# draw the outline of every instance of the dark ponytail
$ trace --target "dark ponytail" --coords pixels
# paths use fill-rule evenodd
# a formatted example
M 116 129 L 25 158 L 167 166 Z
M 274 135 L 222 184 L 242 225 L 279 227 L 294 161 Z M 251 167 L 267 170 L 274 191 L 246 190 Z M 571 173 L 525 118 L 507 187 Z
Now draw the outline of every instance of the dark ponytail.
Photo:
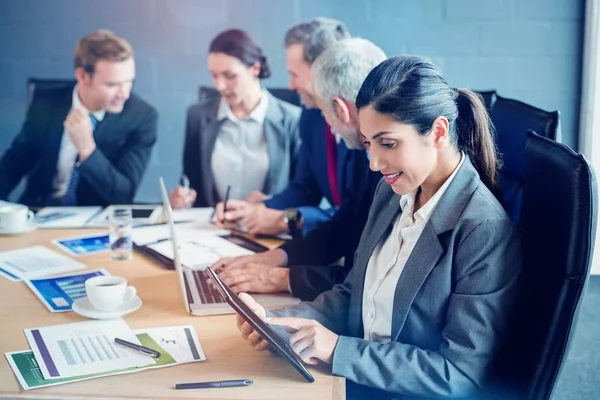
M 479 174 L 481 179 L 488 188 L 494 193 L 497 189 L 496 173 L 500 166 L 500 160 L 497 153 L 493 136 L 493 126 L 487 111 L 480 97 L 469 89 L 457 89 L 458 94 L 456 101 L 458 108 L 458 116 L 455 122 L 456 140 L 457 147 L 469 156 L 470 159 Z
M 223 32 L 216 36 L 209 45 L 209 53 L 223 53 L 240 60 L 245 66 L 250 67 L 256 63 L 260 63 L 260 70 L 258 78 L 263 79 L 270 77 L 271 73 L 268 62 L 261 49 L 244 30 L 237 29 L 232 29 Z
M 265 79 L 271 76 L 271 71 L 267 59 L 264 55 L 261 55 L 260 60 L 260 71 L 258 77 L 260 79 Z
M 474 93 L 466 89 L 452 89 L 435 65 L 425 57 L 405 55 L 389 58 L 381 63 L 370 72 L 361 87 L 356 99 L 356 106 L 359 110 L 364 107 L 371 106 L 379 113 L 388 115 L 399 122 L 413 126 L 420 135 L 430 134 L 434 120 L 440 116 L 446 117 L 449 122 L 450 139 L 455 146 L 469 156 L 482 181 L 495 196 L 500 199 L 499 193 L 496 187 L 496 173 L 499 163 L 492 135 L 490 119 L 480 98 Z

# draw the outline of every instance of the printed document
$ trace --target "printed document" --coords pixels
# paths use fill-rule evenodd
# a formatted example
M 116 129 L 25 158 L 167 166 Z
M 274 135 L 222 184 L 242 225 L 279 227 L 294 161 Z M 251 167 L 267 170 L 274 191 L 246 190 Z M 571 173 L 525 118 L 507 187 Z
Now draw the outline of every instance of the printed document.
M 38 362 L 30 350 L 4 353 L 8 362 L 24 390 L 57 385 L 105 376 L 137 372 L 151 368 L 161 368 L 185 363 L 202 361 L 206 359 L 193 326 L 177 326 L 135 330 L 134 332 L 141 344 L 149 348 L 159 351 L 161 355 L 154 364 L 141 367 L 135 367 L 92 374 L 46 379 L 43 376 Z
M 51 250 L 43 246 L 33 246 L 4 252 L 0 252 L 0 275 L 12 281 L 17 281 L 76 270 L 86 268 L 84 264 L 75 261 L 57 252 Z
M 36 214 L 35 219 L 38 228 L 41 229 L 74 228 L 79 228 L 86 227 L 88 222 L 97 214 L 102 210 L 102 207 L 92 206 L 90 207 L 45 207 Z
M 97 276 L 110 275 L 105 269 L 99 269 L 95 270 L 89 270 L 48 278 L 42 278 L 27 280 L 24 281 L 45 306 L 52 312 L 62 312 L 71 311 L 73 302 L 78 299 L 86 296 L 85 281 L 90 278 Z
M 154 358 L 127 347 L 115 343 L 113 338 L 117 337 L 136 344 L 141 343 L 123 319 L 112 319 L 110 320 L 90 321 L 59 325 L 33 329 L 26 329 L 25 334 L 45 379 L 64 377 L 72 377 L 80 375 L 97 373 L 133 367 L 138 367 L 156 364 Z
M 183 265 L 189 268 L 198 269 L 202 269 L 213 264 L 221 258 L 226 257 L 231 257 L 254 254 L 254 253 L 223 238 L 216 236 L 205 236 L 199 237 L 196 235 L 178 232 L 179 253 Z M 172 260 L 174 258 L 172 242 L 169 240 L 148 245 L 147 247 Z

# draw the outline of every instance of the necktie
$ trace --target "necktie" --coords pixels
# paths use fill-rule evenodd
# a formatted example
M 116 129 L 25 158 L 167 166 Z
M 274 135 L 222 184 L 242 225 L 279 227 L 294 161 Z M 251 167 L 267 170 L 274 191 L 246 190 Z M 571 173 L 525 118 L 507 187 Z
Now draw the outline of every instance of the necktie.
M 341 200 L 337 180 L 337 161 L 336 142 L 335 137 L 331 131 L 330 125 L 326 124 L 325 134 L 326 136 L 327 165 L 328 178 L 332 195 L 334 206 L 340 206 Z
M 63 206 L 77 206 L 77 188 L 80 176 L 79 173 L 79 168 L 78 164 L 79 160 L 79 155 L 77 155 L 70 176 L 66 192 L 63 198 Z M 90 112 L 89 115 L 91 120 L 92 130 L 95 130 L 98 121 Z

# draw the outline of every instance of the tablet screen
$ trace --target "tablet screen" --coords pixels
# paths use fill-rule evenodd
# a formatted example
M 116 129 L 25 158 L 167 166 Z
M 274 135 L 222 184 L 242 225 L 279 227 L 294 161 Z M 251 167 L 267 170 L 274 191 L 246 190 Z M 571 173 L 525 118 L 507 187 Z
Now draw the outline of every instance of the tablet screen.
M 283 338 L 276 333 L 271 327 L 260 319 L 227 285 L 225 285 L 215 272 L 209 266 L 206 270 L 213 280 L 215 284 L 228 304 L 233 308 L 235 312 L 244 318 L 253 328 L 263 338 L 283 357 L 309 382 L 314 382 L 314 378 L 305 367 L 300 358 L 296 355 Z
M 154 208 L 146 209 L 139 209 L 133 208 L 132 211 L 132 219 L 148 218 L 151 216 L 154 211 Z

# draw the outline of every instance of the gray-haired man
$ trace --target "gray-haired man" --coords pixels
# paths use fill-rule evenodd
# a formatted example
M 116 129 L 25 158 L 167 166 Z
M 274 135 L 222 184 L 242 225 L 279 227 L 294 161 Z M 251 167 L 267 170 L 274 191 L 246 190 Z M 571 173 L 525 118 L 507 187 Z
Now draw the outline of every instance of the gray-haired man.
M 362 175 L 362 183 L 354 186 L 348 193 L 339 209 L 331 220 L 322 224 L 304 237 L 286 243 L 278 249 L 261 254 L 220 260 L 214 267 L 226 283 L 239 292 L 275 292 L 285 290 L 289 287 L 294 295 L 303 299 L 312 299 L 335 284 L 341 282 L 352 267 L 354 253 L 367 218 L 376 185 L 381 178 L 381 174 L 369 171 L 366 165 L 358 173 Z M 364 79 L 373 68 L 386 58 L 382 50 L 366 39 L 352 38 L 333 44 L 319 56 L 312 66 L 312 80 L 314 84 L 314 98 L 329 122 L 348 145 L 361 145 L 355 98 Z M 333 262 L 344 256 L 344 266 L 322 266 Z M 363 149 L 361 155 L 366 164 L 367 158 Z

